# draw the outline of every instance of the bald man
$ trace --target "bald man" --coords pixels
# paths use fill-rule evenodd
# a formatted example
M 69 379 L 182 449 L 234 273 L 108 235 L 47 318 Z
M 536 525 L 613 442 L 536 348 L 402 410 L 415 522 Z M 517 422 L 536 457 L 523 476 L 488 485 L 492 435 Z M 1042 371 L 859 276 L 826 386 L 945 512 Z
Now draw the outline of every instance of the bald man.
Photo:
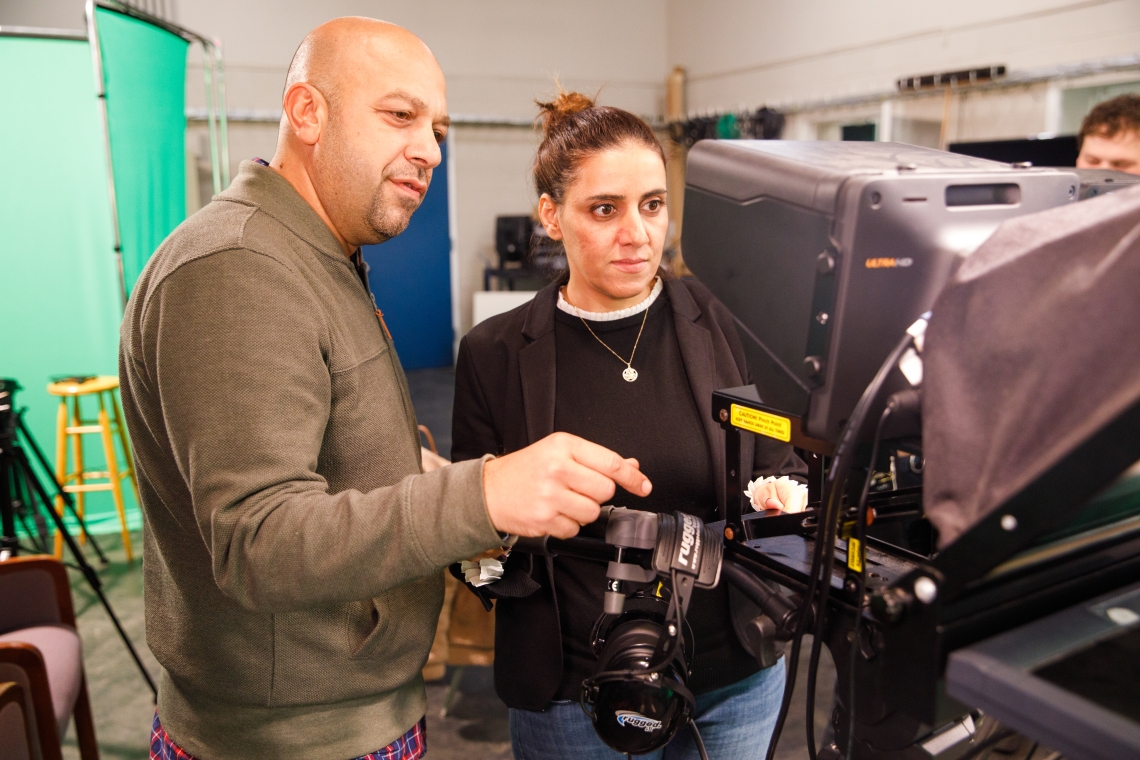
M 554 435 L 522 451 L 422 472 L 415 416 L 395 349 L 367 289 L 359 249 L 402 233 L 427 190 L 448 128 L 444 76 L 430 51 L 411 33 L 382 21 L 337 18 L 313 31 L 298 50 L 288 75 L 278 148 L 270 163 L 244 162 L 232 186 L 176 230 L 155 253 L 131 295 L 121 333 L 120 373 L 127 423 L 133 440 L 146 527 L 144 568 L 147 641 L 162 667 L 151 757 L 210 760 L 416 758 L 424 752 L 425 693 L 421 677 L 443 598 L 443 567 L 499 545 L 511 534 L 569 536 L 594 519 L 617 485 L 644 494 L 651 488 L 633 461 L 570 435 Z

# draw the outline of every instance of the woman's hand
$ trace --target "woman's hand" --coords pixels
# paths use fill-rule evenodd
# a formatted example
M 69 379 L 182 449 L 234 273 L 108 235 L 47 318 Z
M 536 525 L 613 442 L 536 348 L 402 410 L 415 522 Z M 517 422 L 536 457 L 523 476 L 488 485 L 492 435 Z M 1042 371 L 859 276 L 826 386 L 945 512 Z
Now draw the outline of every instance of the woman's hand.
M 772 477 L 760 478 L 750 483 L 745 493 L 757 511 L 766 510 L 783 511 L 787 513 L 802 512 L 807 506 L 807 487 L 802 484 L 785 476 L 778 478 Z

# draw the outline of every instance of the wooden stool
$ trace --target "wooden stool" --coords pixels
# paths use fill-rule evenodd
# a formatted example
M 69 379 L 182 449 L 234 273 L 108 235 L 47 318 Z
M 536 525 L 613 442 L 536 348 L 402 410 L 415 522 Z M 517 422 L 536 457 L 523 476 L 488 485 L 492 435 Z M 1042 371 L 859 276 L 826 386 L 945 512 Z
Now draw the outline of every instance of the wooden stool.
M 141 505 L 133 465 L 133 460 L 115 391 L 119 386 L 118 378 L 113 376 L 100 376 L 80 382 L 65 381 L 50 383 L 47 388 L 49 394 L 61 397 L 57 418 L 56 477 L 66 492 L 75 494 L 76 512 L 82 518 L 84 514 L 84 493 L 92 491 L 111 491 L 120 518 L 123 542 L 128 562 L 134 562 L 122 492 L 122 480 L 129 478 L 137 501 Z M 107 471 L 85 471 L 82 446 L 82 435 L 97 434 L 101 436 Z M 85 421 L 81 415 L 79 398 L 88 395 L 95 395 L 99 403 L 98 419 L 94 422 Z M 120 468 L 115 450 L 114 439 L 116 434 L 126 459 L 125 467 Z M 55 542 L 55 555 L 58 560 L 62 555 L 62 535 L 57 531 Z M 56 497 L 56 510 L 62 517 L 64 506 L 62 498 Z M 74 459 L 71 470 L 68 465 L 68 445 L 70 441 Z M 80 542 L 84 541 L 87 535 L 81 531 Z M 89 482 L 92 478 L 102 482 Z

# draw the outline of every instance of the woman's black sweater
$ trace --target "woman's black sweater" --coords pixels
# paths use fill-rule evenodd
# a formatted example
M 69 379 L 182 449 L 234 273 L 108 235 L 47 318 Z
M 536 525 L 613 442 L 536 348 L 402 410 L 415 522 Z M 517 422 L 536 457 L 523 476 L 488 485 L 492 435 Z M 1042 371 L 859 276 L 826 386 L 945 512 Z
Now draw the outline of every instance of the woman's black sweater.
M 590 334 L 580 318 L 560 311 L 555 314 L 557 376 L 554 430 L 572 433 L 637 460 L 655 488 L 648 497 L 637 497 L 620 488 L 613 498 L 613 505 L 661 513 L 686 512 L 707 521 L 716 521 L 716 494 L 712 461 L 679 349 L 667 296 L 663 292 L 647 311 L 620 320 L 589 323 L 597 338 Z M 591 647 L 591 631 L 602 610 L 606 567 L 599 563 L 559 557 L 554 560 L 556 592 L 562 636 L 564 671 L 555 699 L 578 700 L 583 679 L 592 674 L 596 657 Z M 759 667 L 736 640 L 729 614 L 727 591 L 724 585 L 715 589 L 695 591 L 687 616 L 695 641 L 690 688 L 698 694 L 729 685 L 756 672 Z M 632 364 L 639 376 L 633 383 L 623 380 L 624 363 L 604 348 L 599 339 L 624 358 L 629 358 L 644 317 L 646 321 Z

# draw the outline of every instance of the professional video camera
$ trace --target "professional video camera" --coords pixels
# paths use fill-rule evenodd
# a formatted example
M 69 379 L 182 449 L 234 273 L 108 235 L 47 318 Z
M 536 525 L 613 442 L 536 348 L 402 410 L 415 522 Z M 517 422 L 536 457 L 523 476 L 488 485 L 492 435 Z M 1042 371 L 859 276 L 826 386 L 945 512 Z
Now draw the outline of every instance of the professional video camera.
M 705 141 L 690 152 L 683 247 L 687 263 L 736 315 L 758 385 L 715 392 L 711 411 L 726 435 L 724 522 L 705 527 L 690 519 L 608 509 L 606 539 L 521 541 L 517 550 L 609 561 L 607 606 L 597 625 L 598 672 L 584 683 L 583 702 L 604 742 L 631 755 L 661 747 L 692 714 L 686 681 L 684 616 L 689 589 L 727 580 L 756 606 L 750 625 L 766 640 L 791 640 L 787 685 L 769 760 L 789 711 L 802 635 L 814 633 L 807 693 L 809 756 L 840 760 L 961 760 L 977 757 L 1017 730 L 1075 760 L 1140 756 L 1140 708 L 1135 679 L 1140 627 L 1140 475 L 1120 477 L 1140 456 L 1140 345 L 1131 334 L 1140 317 L 1140 192 L 1130 190 L 1076 205 L 1082 181 L 1070 170 L 1021 168 L 902 145 Z M 743 495 L 742 434 L 766 435 L 790 443 L 809 459 L 811 504 L 804 514 L 751 513 Z M 813 725 L 816 668 L 825 644 L 837 665 L 833 744 L 817 751 Z M 695 536 L 698 567 L 677 567 L 685 536 Z M 983 711 L 1009 728 L 981 737 L 975 722 Z M 627 585 L 655 579 L 661 583 L 626 599 Z

